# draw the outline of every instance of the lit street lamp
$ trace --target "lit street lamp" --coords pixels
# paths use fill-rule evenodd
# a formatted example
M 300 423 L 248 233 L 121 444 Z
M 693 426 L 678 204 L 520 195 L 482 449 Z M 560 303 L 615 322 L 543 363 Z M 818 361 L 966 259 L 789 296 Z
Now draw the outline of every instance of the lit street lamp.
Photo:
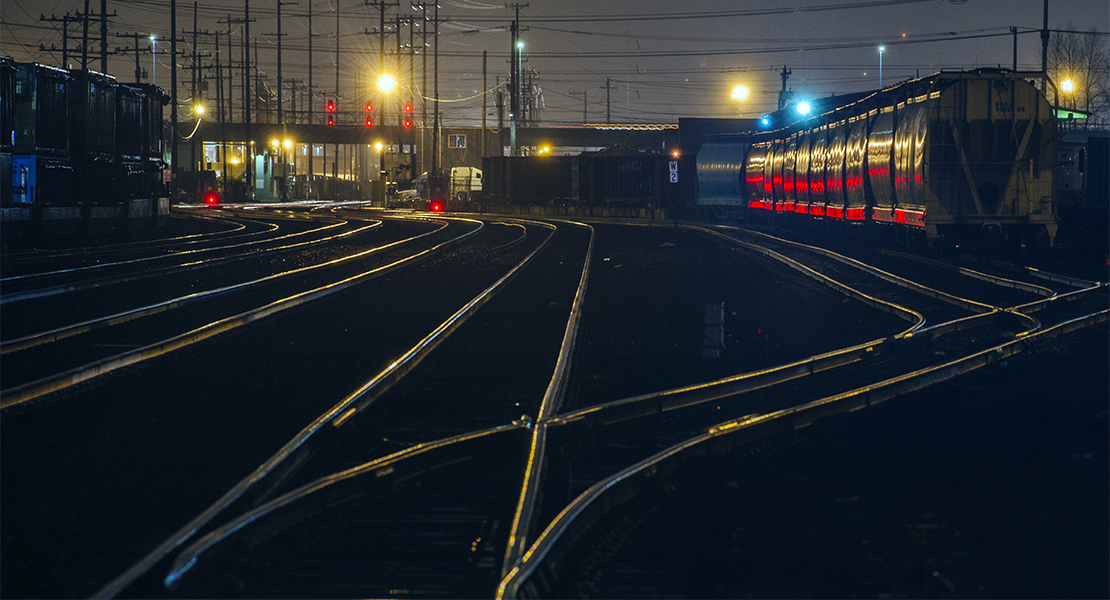
M 387 74 L 384 74 L 379 77 L 377 84 L 380 90 L 384 92 L 388 93 L 392 91 L 396 85 L 396 82 L 393 77 Z
M 156 36 L 152 34 L 149 39 L 152 43 L 152 84 L 156 86 Z
M 883 54 L 885 50 L 885 46 L 878 46 L 879 58 L 879 86 L 881 90 L 883 86 L 882 81 L 882 62 Z
M 379 89 L 384 93 L 388 94 L 392 92 L 396 86 L 396 81 L 390 74 L 383 74 L 378 79 L 377 84 Z M 381 160 L 382 164 L 381 169 L 385 187 L 388 191 L 389 180 L 390 178 L 386 167 L 385 154 L 383 150 Z M 401 148 L 400 133 L 400 116 L 398 116 L 398 127 L 397 131 L 398 145 L 398 152 Z M 388 105 L 383 101 L 383 106 Z M 391 164 L 388 168 L 392 168 Z
M 738 101 L 742 101 L 748 97 L 749 93 L 749 89 L 745 86 L 741 85 L 738 85 L 733 88 L 731 96 Z M 738 116 L 742 116 L 742 108 L 738 110 Z

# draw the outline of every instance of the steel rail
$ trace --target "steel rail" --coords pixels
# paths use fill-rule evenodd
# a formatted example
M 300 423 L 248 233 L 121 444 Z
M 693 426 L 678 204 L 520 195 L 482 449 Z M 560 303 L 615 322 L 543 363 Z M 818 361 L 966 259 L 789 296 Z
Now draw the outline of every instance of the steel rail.
M 1003 287 L 1024 291 L 1042 296 L 1050 297 L 1056 294 L 1054 290 L 1041 286 L 1009 279 L 976 271 L 972 269 L 906 253 L 880 249 L 878 253 L 886 255 L 922 263 L 941 269 L 955 272 L 968 277 Z
M 146 261 L 177 257 L 183 255 L 200 253 L 244 246 L 256 242 L 252 241 L 223 246 L 190 250 L 179 252 L 172 252 L 126 261 L 106 263 L 102 263 L 69 269 L 32 273 L 0 279 L 0 282 L 27 280 L 36 278 L 122 265 L 132 264 Z M 268 229 L 233 237 L 238 238 L 253 237 L 275 232 L 280 229 L 280 225 L 255 219 L 249 219 L 261 225 L 269 225 Z M 289 234 L 272 239 L 278 239 L 313 232 L 317 230 L 310 230 L 303 232 Z M 343 224 L 339 222 L 326 226 L 330 228 Z M 270 241 L 270 239 L 260 241 Z
M 84 282 L 46 287 L 0 296 L 0 305 L 74 292 L 82 292 L 89 289 L 124 283 L 137 282 L 164 275 L 193 271 L 216 265 L 248 260 L 257 256 L 261 253 L 278 253 L 291 252 L 294 248 L 309 247 L 333 242 L 342 238 L 361 233 L 381 224 L 381 222 L 338 234 L 307 241 L 279 246 L 216 258 L 160 267 L 138 273 L 90 279 Z M 200 251 L 192 251 L 170 255 L 159 256 L 156 258 L 169 258 L 197 252 L 207 252 L 211 250 L 225 250 L 232 245 Z M 114 263 L 104 263 L 104 266 L 115 266 L 132 264 L 148 260 L 140 257 L 139 260 Z M 276 237 L 269 241 L 281 240 L 281 238 L 323 231 L 323 229 L 286 236 Z M 329 228 L 346 224 L 340 223 L 323 228 Z M 64 273 L 59 271 L 53 273 Z
M 574 349 L 590 268 L 596 235 L 593 226 L 575 221 L 558 221 L 587 228 L 591 233 L 577 289 L 568 318 L 560 351 L 552 377 L 547 388 L 536 420 L 520 493 L 511 526 L 502 567 L 502 576 L 518 561 L 526 545 L 537 498 L 544 459 L 548 421 L 559 409 L 565 393 L 565 381 L 569 371 L 570 359 Z
M 43 251 L 39 250 L 14 252 L 9 254 L 9 259 L 18 264 L 24 264 L 76 254 L 83 256 L 92 256 L 98 254 L 110 253 L 119 249 L 136 246 L 157 247 L 174 244 L 180 242 L 186 244 L 200 243 L 206 240 L 183 241 L 204 237 L 215 237 L 229 235 L 247 228 L 242 222 L 225 218 L 187 213 L 177 213 L 182 217 L 228 223 L 239 226 L 228 230 L 191 234 L 167 238 L 158 238 L 151 240 L 144 240 L 97 246 L 90 246 Z
M 487 436 L 529 427 L 530 423 L 519 421 L 513 423 L 418 444 L 343 471 L 325 476 L 274 498 L 240 515 L 203 536 L 181 550 L 171 564 L 169 572 L 163 579 L 163 584 L 171 589 L 180 584 L 182 579 L 202 558 L 204 554 L 243 529 L 256 523 L 279 510 L 329 488 L 357 477 L 373 474 L 376 479 L 387 476 L 394 471 L 394 465 L 426 453 Z
M 773 240 L 776 242 L 799 248 L 822 255 L 826 257 L 856 268 L 894 284 L 946 303 L 977 313 L 986 313 L 1000 309 L 998 307 L 955 296 L 917 283 L 826 249 L 779 238 L 761 232 L 731 227 L 726 228 L 743 231 L 753 235 Z
M 289 233 L 275 237 L 269 237 L 262 240 L 204 248 L 140 257 L 130 261 L 123 261 L 112 263 L 102 263 L 39 273 L 32 273 L 1 279 L 5 282 L 20 281 L 41 277 L 88 271 L 111 266 L 130 265 L 152 261 L 160 261 L 181 256 L 228 250 L 245 246 L 274 242 L 292 237 L 298 237 L 326 231 L 336 227 L 341 227 L 349 222 L 342 220 L 337 220 L 333 223 L 301 232 Z M 278 231 L 280 226 L 276 225 L 268 232 L 258 232 L 242 236 L 245 237 Z
M 23 337 L 0 343 L 0 355 L 7 354 L 102 328 L 116 325 L 143 317 L 188 305 L 196 301 L 213 298 L 231 292 L 240 291 L 287 276 L 332 266 L 347 261 L 362 258 L 434 234 L 446 227 L 448 223 L 442 223 L 439 228 L 408 238 L 400 240 L 372 249 L 330 261 L 278 273 L 250 281 L 187 295 L 151 305 Z M 381 225 L 381 221 L 351 233 L 355 233 Z
M 895 339 L 904 337 L 924 327 L 925 319 L 923 315 L 911 309 L 876 298 L 854 289 L 788 257 L 765 247 L 738 239 L 708 228 L 684 224 L 683 227 L 709 234 L 763 255 L 800 272 L 807 277 L 823 284 L 844 295 L 914 324 L 906 330 L 895 335 Z
M 527 238 L 527 229 L 518 223 L 514 223 L 498 221 L 492 224 L 514 227 L 521 227 L 521 236 L 504 244 L 495 247 L 491 250 L 502 250 L 524 242 Z
M 183 545 L 251 489 L 265 479 L 327 425 L 340 426 L 376 398 L 389 386 L 417 365 L 440 343 L 519 273 L 550 240 L 550 236 L 504 276 L 462 307 L 409 350 L 403 357 L 394 362 L 305 427 L 272 456 L 200 514 L 139 561 L 95 593 L 92 598 L 113 598 L 177 548 Z M 480 231 L 480 227 L 449 243 L 455 243 Z M 471 219 L 457 219 L 463 221 L 482 223 Z M 540 226 L 551 226 L 541 223 L 535 223 Z
M 803 428 L 827 417 L 876 405 L 886 400 L 948 380 L 1023 351 L 1036 341 L 1046 340 L 1107 321 L 1110 316 L 1110 310 L 1104 310 L 1067 321 L 1018 339 L 942 364 L 922 369 L 854 390 L 763 415 L 750 415 L 708 428 L 705 433 L 668 448 L 594 484 L 564 508 L 499 584 L 496 596 L 498 600 L 517 597 L 521 588 L 572 525 L 605 494 L 630 484 L 634 477 L 651 476 L 665 467 L 664 463 L 681 461 L 708 443 L 724 436 L 735 437 L 728 446 L 735 446 L 781 432 Z
M 1104 289 L 1110 290 L 1110 283 L 1106 283 L 1090 282 L 1092 286 L 1081 289 L 1075 290 L 1040 300 L 1013 307 L 1013 311 L 1025 314 L 1032 313 L 1042 310 L 1059 302 L 1070 302 L 1093 294 Z
M 1025 271 L 1031 276 L 1049 281 L 1065 284 L 1080 288 L 1088 288 L 1104 282 L 1093 281 L 1050 273 L 1030 267 L 1024 267 Z
M 425 258 L 434 252 L 444 249 L 469 237 L 481 230 L 481 226 L 472 231 L 397 261 L 345 279 L 272 302 L 264 306 L 229 317 L 162 341 L 96 361 L 80 367 L 6 390 L 0 390 L 0 409 L 7 408 L 66 388 L 121 368 L 163 355 L 288 309 L 324 297 Z

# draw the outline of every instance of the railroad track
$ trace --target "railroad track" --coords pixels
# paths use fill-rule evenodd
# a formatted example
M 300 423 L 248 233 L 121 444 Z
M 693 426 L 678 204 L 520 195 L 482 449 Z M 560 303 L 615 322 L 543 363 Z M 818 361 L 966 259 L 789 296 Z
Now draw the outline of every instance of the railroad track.
M 447 247 L 475 231 L 472 226 L 457 233 L 445 233 L 446 223 L 397 227 L 374 245 L 357 248 L 338 258 L 274 272 L 271 268 L 264 277 L 242 281 L 239 273 L 221 272 L 205 279 L 230 283 L 116 312 L 100 308 L 109 314 L 3 341 L 0 346 L 4 359 L 4 388 L 0 393 L 0 402 L 4 407 L 24 402 L 198 341 L 273 313 L 391 271 Z M 120 293 L 106 284 L 85 294 L 82 300 L 98 308 L 107 304 L 100 297 L 117 297 Z M 14 318 L 32 326 L 43 321 L 5 309 Z M 188 276 L 189 267 L 172 269 L 163 278 Z M 174 283 L 167 281 L 158 286 L 162 295 L 175 289 Z M 37 314 L 43 307 L 25 302 L 27 312 Z M 351 230 L 356 233 L 375 228 L 377 224 Z M 128 276 L 120 276 L 111 282 L 130 281 Z M 215 270 L 215 265 L 207 262 L 202 268 Z
M 389 595 L 446 596 L 545 595 L 575 553 L 601 560 L 582 545 L 633 529 L 654 506 L 649 482 L 655 473 L 671 472 L 693 456 L 759 442 L 835 414 L 867 407 L 1010 356 L 1051 337 L 1105 320 L 1106 287 L 1098 284 L 1065 291 L 1023 284 L 1012 307 L 1014 286 L 993 282 L 972 300 L 956 295 L 967 286 L 946 280 L 936 288 L 829 253 L 730 230 L 642 228 L 645 241 L 633 254 L 644 264 L 627 263 L 614 245 L 595 247 L 593 230 L 577 223 L 488 222 L 481 237 L 435 260 L 320 301 L 309 314 L 304 306 L 262 322 L 295 336 L 302 319 L 337 313 L 334 325 L 313 324 L 311 336 L 283 351 L 320 355 L 304 378 L 264 371 L 288 391 L 250 381 L 278 416 L 264 417 L 266 436 L 218 446 L 226 464 L 214 469 L 213 457 L 160 456 L 157 465 L 183 463 L 181 481 L 211 480 L 196 497 L 171 510 L 178 522 L 152 508 L 139 515 L 162 525 L 128 535 L 131 545 L 155 549 L 125 568 L 116 563 L 119 578 L 94 588 L 98 597 Z M 814 340 L 786 343 L 806 332 L 785 329 L 763 338 L 766 368 L 704 382 L 708 368 L 674 369 L 666 375 L 652 373 L 654 361 L 626 376 L 653 390 L 668 380 L 678 387 L 609 400 L 614 389 L 638 389 L 619 377 L 600 382 L 595 374 L 613 363 L 611 339 L 653 339 L 702 326 L 684 317 L 671 329 L 654 329 L 623 313 L 652 315 L 670 304 L 630 308 L 628 283 L 662 271 L 658 261 L 676 248 L 748 269 L 761 264 L 789 264 L 798 274 L 786 290 L 814 306 L 839 293 L 846 299 L 840 314 L 870 314 L 874 322 L 853 324 L 850 348 L 831 347 L 815 356 L 797 355 Z M 345 339 L 375 347 L 388 339 L 354 323 L 352 305 L 397 321 L 410 317 L 401 304 L 386 308 L 374 304 L 388 297 L 428 300 L 433 295 L 443 324 L 410 346 L 376 347 L 369 362 Z M 467 273 L 480 262 L 487 274 L 482 292 L 465 301 L 438 282 L 449 273 Z M 244 403 L 249 389 L 239 384 L 196 410 L 209 412 L 203 422 L 230 423 L 234 414 L 212 404 Z M 734 293 L 685 281 L 676 297 Z M 241 356 L 261 332 L 232 335 L 231 356 Z M 183 350 L 186 366 L 212 362 L 210 350 Z M 729 318 L 760 325 L 769 316 L 744 314 Z M 799 322 L 824 325 L 827 320 L 802 313 Z M 234 365 L 242 375 L 260 367 L 246 361 Z M 769 299 L 764 309 L 773 314 L 783 299 Z M 599 228 L 603 241 L 618 229 Z M 374 377 L 357 379 L 373 363 Z M 662 279 L 646 289 L 665 290 Z

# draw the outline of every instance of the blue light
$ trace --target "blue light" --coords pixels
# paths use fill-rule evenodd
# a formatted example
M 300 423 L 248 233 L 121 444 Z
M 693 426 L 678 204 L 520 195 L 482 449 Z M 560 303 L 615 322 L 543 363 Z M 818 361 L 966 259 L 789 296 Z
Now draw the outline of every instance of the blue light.
M 810 111 L 810 104 L 804 101 L 797 104 L 797 110 L 799 114 L 804 115 L 808 114 Z
M 770 125 L 770 119 L 768 115 L 764 115 L 761 120 L 761 124 L 765 127 Z

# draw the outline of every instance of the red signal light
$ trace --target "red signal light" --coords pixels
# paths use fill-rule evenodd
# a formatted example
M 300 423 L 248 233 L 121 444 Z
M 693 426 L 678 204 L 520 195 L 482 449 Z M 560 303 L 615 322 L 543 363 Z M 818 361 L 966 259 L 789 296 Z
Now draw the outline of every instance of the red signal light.
M 334 116 L 330 115 L 327 117 L 326 124 L 329 126 L 334 126 L 335 122 Z
M 438 200 L 433 200 L 428 207 L 431 212 L 443 212 L 445 207 L 442 201 Z
M 373 127 L 373 119 L 368 117 L 365 121 L 365 126 L 368 128 Z
M 219 201 L 218 195 L 214 192 L 209 192 L 204 195 L 203 200 L 206 205 L 211 206 L 216 205 Z
M 365 106 L 365 108 L 367 112 L 372 112 L 373 110 L 373 104 L 368 102 Z
M 409 118 L 405 118 L 403 124 L 405 128 L 411 128 L 413 124 L 412 120 Z
M 326 103 L 326 111 L 330 113 L 334 113 L 336 110 L 336 106 L 335 101 L 329 99 Z
M 411 114 L 413 111 L 413 107 L 412 103 L 405 103 L 403 107 L 403 111 L 407 114 Z

